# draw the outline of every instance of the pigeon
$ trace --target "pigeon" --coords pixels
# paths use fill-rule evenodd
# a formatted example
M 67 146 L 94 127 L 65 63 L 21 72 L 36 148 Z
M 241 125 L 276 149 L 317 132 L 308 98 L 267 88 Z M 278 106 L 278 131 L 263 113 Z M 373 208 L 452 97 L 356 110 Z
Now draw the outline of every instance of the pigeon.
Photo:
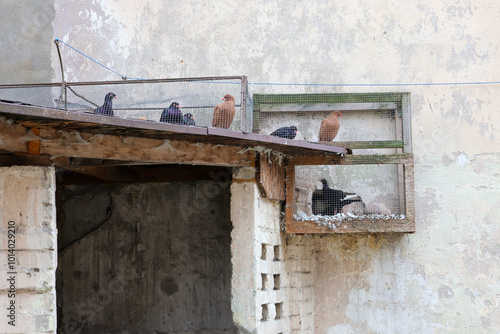
M 165 122 L 175 124 L 184 124 L 184 120 L 183 115 L 180 109 L 180 106 L 178 102 L 172 102 L 170 106 L 168 108 L 164 109 L 162 113 L 159 121 L 161 122 Z
M 112 103 L 113 98 L 117 98 L 116 94 L 112 93 L 114 92 L 109 92 L 105 97 L 103 105 L 95 109 L 94 108 L 94 113 L 104 115 L 113 116 Z
M 190 113 L 186 113 L 183 117 L 183 124 L 190 126 L 191 124 L 192 126 L 196 125 L 195 122 L 195 117 Z
M 369 214 L 392 215 L 391 214 L 391 210 L 386 207 L 384 203 L 374 203 L 372 202 L 366 206 L 366 213 Z
M 347 205 L 343 206 L 342 211 L 342 213 L 347 215 L 351 214 L 356 216 L 360 216 L 365 214 L 365 210 L 366 206 L 362 201 L 358 202 L 354 202 Z
M 321 190 L 317 190 L 313 192 L 312 197 L 312 211 L 314 215 L 335 215 L 338 213 L 342 212 L 343 206 L 350 204 L 354 202 L 362 202 L 358 195 L 351 195 L 347 194 L 340 190 L 332 189 L 328 186 L 326 179 L 321 179 L 322 184 L 323 186 Z
M 342 114 L 338 111 L 333 111 L 328 117 L 322 120 L 318 137 L 318 141 L 332 141 L 336 136 L 339 130 L 340 126 L 339 122 L 338 117 L 342 118 Z
M 274 136 L 289 139 L 294 139 L 296 136 L 298 130 L 296 126 L 292 126 L 288 127 L 282 127 L 276 130 L 269 135 Z
M 214 107 L 214 111 L 213 118 L 212 127 L 228 129 L 231 125 L 233 121 L 235 114 L 235 100 L 233 96 L 229 94 L 226 94 L 223 99 L 224 101 Z

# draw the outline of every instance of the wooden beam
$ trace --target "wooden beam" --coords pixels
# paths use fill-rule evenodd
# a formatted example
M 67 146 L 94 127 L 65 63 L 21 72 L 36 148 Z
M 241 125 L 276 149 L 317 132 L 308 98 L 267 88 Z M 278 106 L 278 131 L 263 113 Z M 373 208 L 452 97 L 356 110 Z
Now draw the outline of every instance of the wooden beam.
M 369 94 L 361 93 L 330 93 L 308 94 L 254 94 L 253 96 L 254 110 L 259 110 L 258 105 L 266 103 L 271 104 L 308 103 L 306 104 L 319 103 L 351 103 L 382 102 L 397 102 L 401 100 L 402 93 L 393 93 L 390 92 L 386 93 L 373 93 Z
M 28 154 L 27 144 L 30 140 L 34 140 L 38 139 L 29 129 L 21 125 L 17 124 L 12 121 L 0 116 L 0 150 L 8 152 L 17 153 L 21 153 Z
M 32 156 L 24 154 L 21 155 L 17 154 L 2 154 L 0 157 L 0 166 L 21 166 L 25 165 L 42 166 L 51 166 L 52 164 L 51 159 L 50 161 L 50 156 L 46 155 L 42 155 Z
M 119 160 L 83 158 L 56 157 L 52 157 L 53 165 L 60 167 L 76 167 L 99 166 L 122 166 L 141 165 L 141 166 L 148 165 L 146 166 L 155 165 L 160 165 L 163 163 L 153 162 L 130 161 L 124 160 Z
M 320 144 L 328 145 L 352 149 L 370 149 L 393 148 L 403 148 L 404 144 L 403 140 L 389 140 L 385 141 L 355 141 L 333 142 L 326 142 L 322 141 L 317 143 Z
M 405 203 L 406 217 L 411 221 L 415 222 L 415 201 L 414 178 L 414 161 L 412 156 L 410 160 L 403 165 L 404 177 L 404 183 Z
M 40 153 L 40 140 L 32 140 L 27 142 L 27 146 L 28 154 L 31 155 L 39 155 Z M 31 133 L 32 133 L 38 137 L 40 136 L 40 129 L 35 127 L 30 129 Z
M 382 110 L 393 110 L 397 108 L 397 104 L 394 102 L 375 102 L 335 103 L 281 103 L 268 103 L 260 105 L 260 112 L 264 113 L 268 112 L 291 113 L 304 113 L 308 114 L 312 112 L 317 115 L 321 113 L 328 114 L 335 110 L 344 111 L 370 112 Z
M 287 233 L 296 234 L 300 234 L 321 233 L 319 234 L 346 233 L 415 233 L 415 223 L 410 219 L 403 219 L 401 220 L 355 220 L 351 221 L 345 220 L 341 223 L 335 223 L 336 227 L 335 228 L 331 228 L 319 225 L 318 223 L 306 221 L 295 221 L 288 223 L 287 221 Z
M 284 156 L 271 153 L 266 154 L 264 153 L 259 153 L 257 159 L 256 164 L 257 168 L 256 177 L 257 184 L 261 192 L 262 196 L 272 199 L 279 200 L 285 200 L 285 169 Z
M 255 153 L 239 146 L 219 145 L 162 139 L 143 138 L 78 132 L 48 129 L 41 129 L 41 140 L 40 153 L 54 156 L 73 157 L 92 159 L 105 159 L 120 160 L 162 163 L 191 164 L 227 166 L 255 166 Z
M 346 165 L 369 164 L 396 164 L 412 162 L 413 160 L 413 156 L 410 152 L 406 154 L 388 154 L 366 155 L 347 155 L 341 156 L 337 155 L 321 156 L 295 156 L 289 158 L 289 163 L 296 165 Z
M 70 167 L 66 166 L 65 168 L 71 171 L 86 175 L 102 180 L 111 182 L 124 183 L 133 183 L 138 181 L 137 177 L 132 173 L 125 169 L 119 166 L 98 166 L 76 167 Z
M 286 180 L 285 178 L 286 186 L 286 196 L 285 211 L 285 215 L 287 230 L 288 234 L 288 226 L 294 223 L 294 219 L 293 217 L 294 211 L 295 179 L 295 165 L 291 164 L 292 163 L 287 162 L 286 171 Z
M 185 182 L 206 180 L 224 183 L 232 180 L 232 172 L 231 168 L 214 166 L 173 165 L 149 165 L 117 166 L 103 166 L 99 169 L 95 168 L 98 166 L 74 168 L 73 169 L 61 168 L 57 170 L 57 179 L 58 185 L 89 184 L 139 183 L 178 182 Z

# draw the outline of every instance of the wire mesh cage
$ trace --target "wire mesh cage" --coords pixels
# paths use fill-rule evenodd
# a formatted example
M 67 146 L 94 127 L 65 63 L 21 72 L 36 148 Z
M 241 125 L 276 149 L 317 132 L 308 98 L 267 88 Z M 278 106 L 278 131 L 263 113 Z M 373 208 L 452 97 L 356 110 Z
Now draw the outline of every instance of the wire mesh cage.
M 30 85 L 0 85 L 0 100 L 20 103 L 49 108 L 61 109 L 74 112 L 95 113 L 108 116 L 157 122 L 161 121 L 175 124 L 208 127 L 214 127 L 246 132 L 251 132 L 252 124 L 251 99 L 248 94 L 247 81 L 245 76 L 236 77 L 221 77 L 145 80 L 62 83 Z
M 337 157 L 328 161 L 323 158 L 312 158 L 308 157 L 292 158 L 289 162 L 287 173 L 287 231 L 291 233 L 309 233 L 392 232 L 414 232 L 413 181 L 413 159 L 411 154 L 393 154 L 391 155 L 364 155 Z
M 313 93 L 309 94 L 254 94 L 253 99 L 253 105 L 254 119 L 253 132 L 281 136 L 292 133 L 294 139 L 333 145 L 355 150 L 355 154 L 374 154 L 374 148 L 376 153 L 390 153 L 411 152 L 411 145 L 409 107 L 409 94 L 405 93 Z M 285 131 L 287 127 L 295 126 L 298 131 Z

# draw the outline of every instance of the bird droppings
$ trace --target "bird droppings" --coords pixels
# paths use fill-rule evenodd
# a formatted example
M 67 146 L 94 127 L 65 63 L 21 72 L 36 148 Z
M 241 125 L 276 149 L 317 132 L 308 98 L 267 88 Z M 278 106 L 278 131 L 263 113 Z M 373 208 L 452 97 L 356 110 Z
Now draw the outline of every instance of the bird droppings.
M 335 215 L 308 215 L 304 212 L 299 209 L 293 217 L 295 221 L 307 221 L 319 224 L 318 225 L 333 229 L 339 228 L 341 224 L 345 221 L 366 220 L 378 221 L 379 220 L 402 220 L 407 217 L 403 214 L 392 214 L 388 215 L 380 214 L 370 214 L 356 215 L 350 212 L 346 214 L 342 213 L 339 213 Z
M 456 157 L 456 161 L 459 166 L 461 167 L 465 167 L 466 164 L 470 162 L 466 154 L 462 153 Z

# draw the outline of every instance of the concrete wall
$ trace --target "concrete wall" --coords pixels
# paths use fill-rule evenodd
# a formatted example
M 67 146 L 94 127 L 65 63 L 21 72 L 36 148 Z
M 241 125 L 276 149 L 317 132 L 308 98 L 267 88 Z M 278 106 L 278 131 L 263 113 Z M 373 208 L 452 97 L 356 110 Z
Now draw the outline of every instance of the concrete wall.
M 0 333 L 56 333 L 56 312 L 55 275 L 57 263 L 57 255 L 56 251 L 57 237 L 55 210 L 55 177 L 53 168 L 43 167 L 0 167 L 0 244 L 0 302 L 1 308 Z
M 475 85 L 415 86 L 405 84 L 493 81 L 500 79 L 500 50 L 498 38 L 500 3 L 492 0 L 409 1 L 331 2 L 317 0 L 304 2 L 263 1 L 150 1 L 146 4 L 135 1 L 114 2 L 102 0 L 86 3 L 74 0 L 54 1 L 55 17 L 44 33 L 60 38 L 125 75 L 150 78 L 237 74 L 246 74 L 253 83 L 273 82 L 315 84 L 396 84 L 392 86 L 291 86 L 251 85 L 252 93 L 382 92 L 387 91 L 410 92 L 411 99 L 413 150 L 415 155 L 416 233 L 408 236 L 346 236 L 303 239 L 301 244 L 316 251 L 313 262 L 316 304 L 314 309 L 316 333 L 397 332 L 473 332 L 496 333 L 500 330 L 497 278 L 500 274 L 498 213 L 500 180 L 499 114 L 496 100 L 500 92 L 499 84 Z M 116 75 L 105 71 L 66 50 L 65 56 L 69 80 L 120 79 Z M 40 39 L 35 52 L 23 54 L 17 61 L 44 59 L 49 55 L 44 48 L 53 41 Z M 57 55 L 52 47 L 51 70 L 42 76 L 48 80 L 59 80 Z M 8 39 L 7 48 L 14 46 L 14 39 Z M 31 73 L 22 72 L 20 78 L 27 78 Z
M 52 68 L 52 56 L 54 35 L 53 24 L 56 14 L 53 2 L 49 1 L 40 2 L 6 0 L 0 2 L 0 11 L 2 15 L 0 46 L 0 84 L 20 83 L 32 83 L 51 82 L 58 67 Z
M 80 233 L 80 238 L 59 251 L 58 288 L 59 326 L 62 333 L 215 333 L 236 333 L 232 323 L 230 291 L 231 265 L 230 253 L 229 184 L 202 181 L 192 183 L 141 184 L 118 186 L 67 186 L 60 189 L 64 204 L 59 209 L 59 214 L 64 215 L 62 234 L 68 233 L 74 236 Z M 89 217 L 101 222 L 89 231 L 81 228 Z M 87 207 L 93 207 L 96 212 L 88 217 Z

